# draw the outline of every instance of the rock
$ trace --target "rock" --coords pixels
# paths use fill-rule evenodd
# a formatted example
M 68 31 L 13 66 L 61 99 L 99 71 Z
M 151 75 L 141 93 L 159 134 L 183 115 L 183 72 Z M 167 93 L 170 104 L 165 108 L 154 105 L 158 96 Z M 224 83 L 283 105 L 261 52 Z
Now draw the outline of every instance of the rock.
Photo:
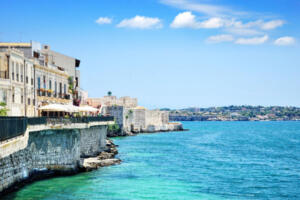
M 96 157 L 99 157 L 97 158 L 101 160 L 113 158 L 115 154 L 106 152 L 102 152 Z
M 98 169 L 100 167 L 108 166 L 118 164 L 122 161 L 119 159 L 114 159 L 116 158 L 110 159 L 99 160 L 99 158 L 97 157 L 92 157 L 94 158 L 90 158 L 84 159 L 83 166 L 87 171 L 89 171 L 94 169 Z
M 87 158 L 83 160 L 83 168 L 88 171 L 95 169 L 97 169 L 100 167 L 108 166 L 118 164 L 122 161 L 120 159 L 116 159 L 114 158 L 117 153 L 118 155 L 117 145 L 115 145 L 110 139 L 106 140 L 106 150 L 102 152 L 96 157 Z

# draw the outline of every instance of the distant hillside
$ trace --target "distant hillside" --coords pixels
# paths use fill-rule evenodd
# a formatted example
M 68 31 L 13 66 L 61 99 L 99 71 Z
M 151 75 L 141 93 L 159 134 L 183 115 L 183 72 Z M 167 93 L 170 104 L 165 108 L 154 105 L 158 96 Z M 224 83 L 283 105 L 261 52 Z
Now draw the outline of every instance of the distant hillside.
M 170 120 L 173 121 L 273 121 L 294 120 L 300 120 L 300 108 L 296 107 L 292 107 L 272 106 L 268 107 L 258 106 L 228 106 L 226 107 L 221 107 L 199 108 L 190 108 L 175 110 L 170 110 Z

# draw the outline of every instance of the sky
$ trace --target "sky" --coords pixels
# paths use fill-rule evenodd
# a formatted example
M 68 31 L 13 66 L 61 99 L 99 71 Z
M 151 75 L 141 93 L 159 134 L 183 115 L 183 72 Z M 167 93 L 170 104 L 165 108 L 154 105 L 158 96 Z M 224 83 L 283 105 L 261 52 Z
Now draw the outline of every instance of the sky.
M 300 106 L 300 0 L 144 0 L 25 0 L 10 0 L 1 2 L 1 9 L 0 16 L 1 20 L 0 37 L 0 42 L 28 42 L 32 40 L 47 44 L 54 50 L 81 60 L 81 88 L 88 91 L 90 97 L 100 97 L 106 95 L 108 91 L 112 91 L 113 95 L 137 97 L 140 105 L 150 108 L 175 108 L 238 105 L 263 105 Z

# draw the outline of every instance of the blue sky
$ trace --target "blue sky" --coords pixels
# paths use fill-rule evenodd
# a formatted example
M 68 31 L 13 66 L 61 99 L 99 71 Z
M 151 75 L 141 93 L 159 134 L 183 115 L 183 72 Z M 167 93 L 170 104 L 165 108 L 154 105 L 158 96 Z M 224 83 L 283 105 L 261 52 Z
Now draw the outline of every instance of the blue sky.
M 2 2 L 0 16 L 2 20 L 2 25 L 0 29 L 0 41 L 28 41 L 32 40 L 51 45 L 52 49 L 80 59 L 81 63 L 81 81 L 82 88 L 88 91 L 91 97 L 104 96 L 110 89 L 116 96 L 131 96 L 139 98 L 139 104 L 152 108 L 168 107 L 179 108 L 194 106 L 206 107 L 211 106 L 238 105 L 283 105 L 300 106 L 300 48 L 299 44 L 300 36 L 300 0 L 239 0 L 113 0 L 48 0 L 42 1 L 32 0 L 22 1 L 11 0 Z

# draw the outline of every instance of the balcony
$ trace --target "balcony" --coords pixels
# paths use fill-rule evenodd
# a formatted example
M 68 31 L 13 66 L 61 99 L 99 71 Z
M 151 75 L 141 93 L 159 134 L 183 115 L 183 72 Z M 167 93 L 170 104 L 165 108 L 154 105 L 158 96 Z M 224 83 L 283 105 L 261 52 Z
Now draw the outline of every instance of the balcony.
M 70 94 L 56 93 L 51 90 L 47 90 L 42 88 L 41 89 L 37 89 L 37 94 L 39 101 L 50 101 L 60 103 L 69 103 L 71 99 L 71 95 Z

